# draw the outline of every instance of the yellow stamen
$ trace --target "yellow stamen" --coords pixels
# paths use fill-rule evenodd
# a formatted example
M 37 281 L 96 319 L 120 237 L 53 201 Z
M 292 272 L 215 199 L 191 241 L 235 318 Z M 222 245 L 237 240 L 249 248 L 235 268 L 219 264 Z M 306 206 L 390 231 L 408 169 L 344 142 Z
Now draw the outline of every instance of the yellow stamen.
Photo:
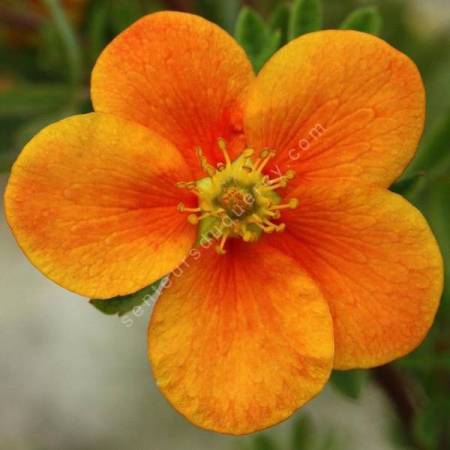
M 268 216 L 271 217 L 274 219 L 279 219 L 281 215 L 281 212 L 277 210 L 278 211 L 275 211 L 268 209 L 263 212 Z
M 262 162 L 258 165 L 256 170 L 261 173 L 261 172 L 270 160 L 271 159 L 275 156 L 276 153 L 274 151 L 270 150 L 266 150 L 266 154 L 265 152 L 263 157 L 263 152 L 261 152 L 261 158 L 263 158 Z
M 196 190 L 197 190 L 197 187 L 196 182 L 192 181 L 190 182 L 178 182 L 176 183 L 176 187 L 181 189 Z
M 292 199 L 291 198 L 287 204 L 282 204 L 274 205 L 270 208 L 272 211 L 275 210 L 289 209 L 293 209 L 297 208 L 299 204 L 299 200 L 295 198 Z
M 197 224 L 203 219 L 213 215 L 216 215 L 216 211 L 204 211 L 203 209 L 203 214 L 199 215 L 194 214 L 190 214 L 188 217 L 188 222 L 195 225 L 196 224 Z
M 208 175 L 194 182 L 180 182 L 176 184 L 180 188 L 188 189 L 199 197 L 199 207 L 186 207 L 184 203 L 178 204 L 178 211 L 190 213 L 187 218 L 189 222 L 194 225 L 202 223 L 201 231 L 203 236 L 209 236 L 219 241 L 216 249 L 219 254 L 224 254 L 226 243 L 229 239 L 240 237 L 247 242 L 256 241 L 263 233 L 283 232 L 287 226 L 283 223 L 275 223 L 282 215 L 281 211 L 288 208 L 296 208 L 299 203 L 297 199 L 291 199 L 283 205 L 277 189 L 286 187 L 289 181 L 294 178 L 295 173 L 292 169 L 271 180 L 270 175 L 261 173 L 269 162 L 276 154 L 274 150 L 264 149 L 255 162 L 253 158 L 254 150 L 247 147 L 236 160 L 232 161 L 225 140 L 219 137 L 218 145 L 224 156 L 224 162 L 217 164 L 217 170 L 208 161 L 200 147 L 195 148 L 203 171 Z M 208 217 L 214 217 L 218 220 L 201 222 Z
M 190 224 L 194 225 L 198 224 L 198 223 L 200 219 L 198 218 L 200 217 L 195 214 L 190 214 L 187 219 Z
M 287 180 L 291 180 L 295 178 L 296 174 L 297 173 L 293 170 L 291 169 L 287 171 L 284 175 Z
M 295 176 L 295 172 L 296 171 L 290 170 L 283 175 L 277 178 L 271 179 L 268 176 L 267 179 L 267 184 L 271 185 L 275 184 L 279 182 L 283 182 L 287 183 L 288 181 L 293 179 Z
M 251 162 L 251 156 L 253 155 L 254 151 L 253 149 L 249 148 L 245 150 L 244 150 L 242 154 L 242 157 L 244 161 L 242 167 L 242 169 L 248 172 L 252 172 L 253 169 L 250 164 L 250 166 L 248 166 L 248 163 Z
M 224 248 L 226 242 L 229 236 L 229 234 L 224 234 L 221 239 L 220 243 L 216 248 L 217 253 L 222 255 L 226 253 L 225 249 Z
M 258 167 L 263 159 L 266 158 L 269 152 L 267 149 L 265 149 L 260 152 L 260 153 L 254 164 L 255 170 Z
M 215 175 L 216 171 L 213 166 L 210 165 L 203 153 L 203 151 L 200 147 L 196 147 L 195 151 L 200 161 L 200 165 L 202 169 L 208 176 L 212 177 Z
M 224 156 L 226 165 L 228 167 L 232 166 L 231 165 L 231 160 L 228 152 L 227 147 L 226 141 L 222 138 L 219 138 L 218 141 L 218 145 Z
M 265 232 L 269 234 L 274 232 L 275 230 L 276 232 L 276 226 L 272 224 L 273 225 L 267 225 L 260 223 L 255 223 L 255 225 Z
M 194 208 L 186 207 L 182 202 L 178 204 L 178 211 L 183 212 L 190 212 L 194 213 L 196 212 L 200 212 L 202 211 L 200 207 Z
M 281 188 L 285 188 L 287 185 L 288 184 L 287 180 L 283 179 L 277 183 L 272 185 L 273 184 L 266 185 L 262 187 L 261 188 L 262 191 L 266 191 L 267 192 L 276 190 Z
M 277 226 L 277 225 L 271 222 L 269 219 L 265 218 L 263 220 L 263 224 L 264 224 L 270 227 L 274 227 L 276 230 Z
M 244 234 L 243 239 L 246 242 L 253 242 L 257 240 L 258 238 L 258 234 L 249 232 L 248 232 Z

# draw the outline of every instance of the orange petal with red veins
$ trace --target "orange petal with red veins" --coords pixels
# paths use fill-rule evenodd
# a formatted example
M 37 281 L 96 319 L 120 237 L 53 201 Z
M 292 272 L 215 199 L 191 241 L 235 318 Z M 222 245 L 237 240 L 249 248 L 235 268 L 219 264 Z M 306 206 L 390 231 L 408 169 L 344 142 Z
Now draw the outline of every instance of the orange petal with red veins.
M 242 130 L 242 98 L 254 77 L 251 65 L 244 52 L 231 36 L 214 24 L 200 17 L 183 13 L 166 11 L 149 15 L 141 19 L 119 35 L 104 51 L 99 58 L 92 74 L 92 97 L 95 110 L 115 114 L 142 124 L 174 143 L 194 168 L 199 166 L 194 150 L 196 146 L 201 146 L 212 163 L 224 160 L 217 146 L 217 140 L 220 136 L 241 146 Z
M 190 175 L 183 158 L 170 143 L 141 126 L 112 116 L 94 113 L 69 118 L 45 128 L 27 144 L 14 165 L 5 196 L 7 218 L 19 245 L 34 265 L 48 277 L 65 288 L 87 297 L 105 298 L 132 293 L 150 284 L 179 265 L 195 240 L 195 228 L 186 223 L 186 218 L 176 210 L 177 203 L 186 196 L 174 184 L 181 179 L 189 179 Z
M 259 74 L 250 93 L 245 115 L 245 129 L 249 144 L 255 148 L 270 147 L 279 151 L 279 155 L 273 162 L 283 170 L 289 167 L 298 171 L 297 181 L 301 179 L 324 181 L 340 178 L 387 187 L 400 175 L 415 153 L 423 129 L 425 103 L 423 86 L 419 72 L 411 60 L 379 38 L 361 32 L 342 31 L 323 31 L 305 35 L 293 41 L 276 53 Z
M 419 345 L 429 330 L 438 307 L 443 285 L 443 269 L 441 256 L 435 239 L 427 223 L 420 212 L 399 195 L 378 188 L 337 182 L 325 185 L 302 185 L 292 194 L 300 200 L 299 208 L 283 213 L 283 220 L 287 226 L 284 235 L 270 237 L 272 244 L 293 256 L 318 284 L 329 304 L 333 319 L 335 335 L 335 367 L 341 369 L 377 366 L 407 354 Z
M 319 392 L 329 377 L 333 356 L 332 324 L 327 306 L 314 282 L 301 270 L 294 260 L 276 250 L 260 244 L 247 244 L 233 238 L 227 245 L 227 252 L 223 257 L 211 249 L 200 252 L 193 250 L 192 257 L 172 275 L 171 284 L 157 302 L 149 328 L 149 354 L 157 384 L 171 404 L 193 423 L 204 428 L 231 434 L 245 434 L 273 425 L 285 419 Z

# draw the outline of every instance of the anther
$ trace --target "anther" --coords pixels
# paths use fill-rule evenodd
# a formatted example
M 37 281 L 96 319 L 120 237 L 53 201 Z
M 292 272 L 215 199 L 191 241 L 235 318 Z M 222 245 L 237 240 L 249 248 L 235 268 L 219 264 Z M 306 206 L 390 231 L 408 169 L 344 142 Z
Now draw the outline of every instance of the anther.
M 249 230 L 245 230 L 243 233 L 242 237 L 245 242 L 250 242 L 255 239 L 255 237 L 254 233 L 250 232 Z
M 198 224 L 198 223 L 200 219 L 196 214 L 190 214 L 187 219 L 190 224 L 194 225 Z
M 293 170 L 291 169 L 287 171 L 284 175 L 286 178 L 286 179 L 291 180 L 296 177 L 296 172 Z

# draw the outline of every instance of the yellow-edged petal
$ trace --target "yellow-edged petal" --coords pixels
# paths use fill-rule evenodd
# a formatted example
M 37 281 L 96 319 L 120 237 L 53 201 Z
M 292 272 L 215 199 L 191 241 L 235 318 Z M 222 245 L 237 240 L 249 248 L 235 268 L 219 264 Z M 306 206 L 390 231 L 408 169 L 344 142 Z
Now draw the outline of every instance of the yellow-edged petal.
M 327 305 L 317 287 L 292 259 L 275 250 L 260 244 L 248 244 L 232 239 L 227 246 L 227 254 L 220 256 L 212 249 L 194 254 L 172 276 L 170 285 L 157 302 L 149 328 L 149 354 L 157 384 L 171 404 L 190 421 L 201 427 L 225 433 L 236 434 L 249 433 L 275 424 L 285 419 L 319 392 L 328 378 L 332 364 L 333 354 L 332 325 Z
M 432 324 L 441 297 L 443 282 L 443 270 L 442 259 L 435 239 L 426 221 L 419 211 L 400 196 L 380 188 L 337 182 L 325 184 L 301 185 L 292 194 L 300 200 L 297 210 L 286 210 L 283 218 L 286 223 L 285 235 L 271 236 L 272 243 L 294 257 L 318 284 L 330 306 L 335 332 L 335 367 L 341 369 L 378 366 L 407 354 L 421 343 Z
M 241 145 L 242 131 L 242 99 L 254 77 L 252 67 L 245 53 L 231 36 L 216 25 L 198 16 L 182 13 L 165 11 L 149 15 L 139 20 L 113 40 L 102 53 L 97 62 L 92 75 L 92 97 L 95 110 L 115 114 L 142 124 L 174 143 L 199 175 L 198 163 L 194 149 L 199 145 L 211 162 L 215 163 L 223 159 L 217 144 L 218 137 L 226 139 L 231 147 Z
M 298 172 L 297 181 L 304 179 L 325 182 L 339 178 L 387 187 L 400 175 L 413 156 L 423 130 L 425 105 L 424 90 L 420 75 L 414 63 L 406 56 L 375 36 L 355 31 L 331 30 L 307 34 L 293 41 L 276 53 L 259 74 L 253 86 L 245 112 L 245 127 L 248 143 L 256 148 L 270 147 L 278 150 L 279 156 L 273 160 L 272 167 L 279 165 L 282 171 L 291 168 Z
M 179 265 L 195 240 L 195 230 L 175 208 L 180 200 L 191 202 L 191 198 L 175 187 L 175 183 L 191 176 L 185 161 L 172 144 L 141 126 L 113 116 L 93 113 L 69 118 L 45 128 L 28 143 L 14 165 L 5 195 L 5 203 L 7 218 L 18 243 L 33 264 L 45 275 L 65 288 L 87 297 L 105 298 L 132 293 L 148 285 Z

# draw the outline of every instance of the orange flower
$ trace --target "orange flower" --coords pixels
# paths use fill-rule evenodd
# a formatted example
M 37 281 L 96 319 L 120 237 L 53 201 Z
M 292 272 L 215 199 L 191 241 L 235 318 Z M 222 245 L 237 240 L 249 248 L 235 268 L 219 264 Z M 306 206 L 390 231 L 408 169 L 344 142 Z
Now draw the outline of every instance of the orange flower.
M 256 78 L 242 49 L 223 30 L 199 17 L 166 11 L 144 17 L 116 38 L 101 55 L 92 75 L 92 95 L 95 113 L 69 118 L 44 129 L 25 148 L 14 166 L 6 194 L 7 219 L 24 253 L 46 276 L 68 289 L 85 296 L 103 298 L 133 293 L 179 267 L 156 305 L 149 327 L 149 354 L 158 386 L 175 408 L 197 426 L 237 435 L 268 427 L 288 417 L 322 389 L 332 370 L 376 366 L 407 354 L 422 341 L 434 319 L 442 288 L 442 260 L 435 240 L 423 216 L 403 198 L 387 190 L 414 155 L 424 124 L 424 89 L 416 66 L 405 56 L 374 36 L 352 31 L 326 31 L 309 34 L 292 41 L 272 58 Z

